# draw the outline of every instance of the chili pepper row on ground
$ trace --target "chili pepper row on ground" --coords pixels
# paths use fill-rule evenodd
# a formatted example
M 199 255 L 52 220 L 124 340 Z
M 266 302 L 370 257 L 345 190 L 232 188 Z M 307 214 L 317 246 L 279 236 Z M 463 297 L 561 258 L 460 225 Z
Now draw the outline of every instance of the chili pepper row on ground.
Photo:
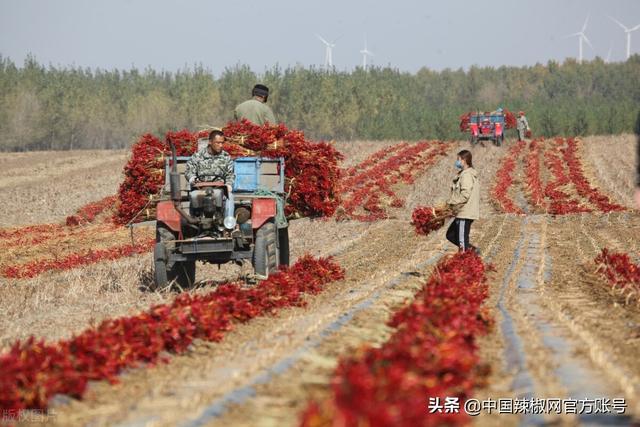
M 429 426 L 465 424 L 470 420 L 462 413 L 429 412 L 428 405 L 431 399 L 459 398 L 461 406 L 472 395 L 475 388 L 483 386 L 488 375 L 488 368 L 480 362 L 476 340 L 489 331 L 493 322 L 483 304 L 488 296 L 486 273 L 487 268 L 476 254 L 468 250 L 446 258 L 439 263 L 427 282 L 412 302 L 395 313 L 387 324 L 397 330 L 380 348 L 366 346 L 356 351 L 354 355 L 340 359 L 331 382 L 329 397 L 321 402 L 311 401 L 301 416 L 301 425 L 305 427 L 328 426 Z
M 579 195 L 589 200 L 595 207 L 602 212 L 623 211 L 627 209 L 619 204 L 611 202 L 610 198 L 603 194 L 596 188 L 591 186 L 589 180 L 585 177 L 582 162 L 578 156 L 579 140 L 574 138 L 570 138 L 565 141 L 567 146 L 563 151 L 563 157 L 568 166 L 569 172 L 569 176 Z
M 95 202 L 88 203 L 77 210 L 74 214 L 67 217 L 64 224 L 42 224 L 19 227 L 0 229 L 0 245 L 10 244 L 14 245 L 25 244 L 35 245 L 60 235 L 72 233 L 75 226 L 91 224 L 99 217 L 102 219 L 109 219 L 101 217 L 110 210 L 114 209 L 117 196 L 113 195 L 104 198 Z
M 31 338 L 23 342 L 18 341 L 5 353 L 0 356 L 0 410 L 46 409 L 50 397 L 60 393 L 80 399 L 85 393 L 88 381 L 101 380 L 117 381 L 117 376 L 123 369 L 163 360 L 162 352 L 177 354 L 184 353 L 195 339 L 218 342 L 234 325 L 262 315 L 275 314 L 282 308 L 305 305 L 303 294 L 318 294 L 329 283 L 344 278 L 343 270 L 330 258 L 316 258 L 306 255 L 285 271 L 275 273 L 253 288 L 243 288 L 237 283 L 220 285 L 212 292 L 202 295 L 183 293 L 170 304 L 157 305 L 137 315 L 105 320 L 95 328 L 91 328 L 70 339 L 49 343 Z
M 341 211 L 337 213 L 338 220 L 346 218 L 369 222 L 387 218 L 388 215 L 384 205 L 395 207 L 404 207 L 404 201 L 399 198 L 392 187 L 401 182 L 407 184 L 413 183 L 416 177 L 426 172 L 426 168 L 434 163 L 440 157 L 446 155 L 450 146 L 440 141 L 423 141 L 415 144 L 408 144 L 392 155 L 373 166 L 349 178 L 347 182 L 341 184 L 342 195 Z
M 342 171 L 342 179 L 341 183 L 342 187 L 349 187 L 356 184 L 357 178 L 360 174 L 375 166 L 380 162 L 384 160 L 393 154 L 407 147 L 408 143 L 404 142 L 396 143 L 375 152 L 370 155 L 364 160 L 356 165 L 355 165 Z
M 545 195 L 549 200 L 549 208 L 548 212 L 555 215 L 560 215 L 585 212 L 592 212 L 592 209 L 585 205 L 579 200 L 575 198 L 564 190 L 571 188 L 571 180 L 566 169 L 566 164 L 563 160 L 561 153 L 562 147 L 564 144 L 564 139 L 557 137 L 554 141 L 555 147 L 545 150 L 544 157 L 545 165 L 552 175 L 554 179 L 549 180 L 545 188 Z
M 135 244 L 128 244 L 110 247 L 106 249 L 89 250 L 83 253 L 73 253 L 58 259 L 50 260 L 43 260 L 39 259 L 22 264 L 14 265 L 10 265 L 3 268 L 0 275 L 7 278 L 31 278 L 48 271 L 63 271 L 108 260 L 114 260 L 134 255 L 148 252 L 152 248 L 155 243 L 155 239 L 143 243 Z
M 540 170 L 541 154 L 544 150 L 544 141 L 540 139 L 536 139 L 531 141 L 530 141 L 527 154 L 524 165 L 527 194 L 531 205 L 546 213 L 547 209 L 547 204 L 545 200 L 543 185 L 540 174 Z
M 76 213 L 67 217 L 65 222 L 67 226 L 72 226 L 83 225 L 94 222 L 98 216 L 109 210 L 114 208 L 117 200 L 117 196 L 113 195 L 112 196 L 108 196 L 98 201 L 87 204 L 76 211 Z
M 509 196 L 509 191 L 514 181 L 513 174 L 519 157 L 526 145 L 524 141 L 520 141 L 509 149 L 496 174 L 496 181 L 491 192 L 493 202 L 497 204 L 498 208 L 504 212 L 509 213 L 523 214 L 525 212 L 513 202 Z

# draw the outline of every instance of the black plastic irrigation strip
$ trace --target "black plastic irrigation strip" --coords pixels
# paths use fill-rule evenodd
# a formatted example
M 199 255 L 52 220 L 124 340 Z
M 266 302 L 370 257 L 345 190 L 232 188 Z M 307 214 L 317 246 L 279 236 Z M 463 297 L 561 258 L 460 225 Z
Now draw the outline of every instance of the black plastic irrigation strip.
M 508 370 L 516 372 L 512 387 L 516 391 L 523 390 L 518 397 L 529 399 L 536 398 L 533 380 L 526 367 L 526 361 L 522 340 L 515 330 L 512 319 L 504 300 L 505 292 L 511 282 L 520 258 L 524 256 L 524 264 L 515 279 L 518 304 L 526 308 L 528 313 L 533 314 L 533 325 L 539 332 L 544 346 L 548 348 L 557 367 L 554 371 L 562 385 L 567 389 L 570 397 L 582 399 L 595 399 L 607 397 L 607 392 L 617 386 L 603 377 L 597 378 L 592 375 L 592 368 L 590 360 L 579 356 L 574 346 L 566 338 L 570 333 L 560 324 L 551 320 L 545 322 L 543 309 L 539 303 L 540 296 L 536 277 L 541 263 L 544 262 L 542 273 L 544 283 L 551 283 L 551 256 L 541 242 L 539 234 L 534 231 L 530 233 L 525 233 L 526 225 L 531 222 L 536 223 L 544 219 L 539 216 L 526 216 L 523 222 L 521 234 L 511 263 L 504 277 L 499 297 L 498 307 L 503 316 L 502 331 L 507 343 L 505 354 Z M 580 425 L 628 425 L 630 417 L 610 414 L 579 414 L 577 418 Z M 544 418 L 538 414 L 525 413 L 519 422 L 521 426 L 546 425 Z
M 593 362 L 576 348 L 566 337 L 574 334 L 562 323 L 545 321 L 538 301 L 541 296 L 538 292 L 527 294 L 521 296 L 522 301 L 534 315 L 533 322 L 541 335 L 543 343 L 551 352 L 556 365 L 555 373 L 570 397 L 582 399 L 599 399 L 608 398 L 608 394 L 620 387 L 606 375 L 593 375 Z M 526 264 L 530 273 L 538 269 L 540 263 L 544 258 L 543 279 L 543 284 L 550 284 L 552 277 L 552 260 L 546 246 L 542 246 L 538 234 L 534 233 L 530 241 L 536 246 L 529 245 Z M 613 426 L 631 425 L 632 420 L 629 416 L 612 413 L 584 413 L 577 416 L 580 425 L 591 426 L 598 426 L 602 425 Z M 524 278 L 526 287 L 536 291 L 538 283 L 529 276 Z
M 515 390 L 523 390 L 518 397 L 523 398 L 530 399 L 535 397 L 535 390 L 533 380 L 526 366 L 526 360 L 522 338 L 518 334 L 515 329 L 513 320 L 506 306 L 504 295 L 507 288 L 512 281 L 515 270 L 519 262 L 524 246 L 526 236 L 525 229 L 529 221 L 529 216 L 525 216 L 522 222 L 520 236 L 510 264 L 504 276 L 499 295 L 497 306 L 503 317 L 501 324 L 502 333 L 506 341 L 505 356 L 508 371 L 516 371 L 512 385 Z M 521 425 L 525 426 L 534 425 L 544 425 L 544 420 L 540 415 L 534 414 L 524 414 L 521 420 Z

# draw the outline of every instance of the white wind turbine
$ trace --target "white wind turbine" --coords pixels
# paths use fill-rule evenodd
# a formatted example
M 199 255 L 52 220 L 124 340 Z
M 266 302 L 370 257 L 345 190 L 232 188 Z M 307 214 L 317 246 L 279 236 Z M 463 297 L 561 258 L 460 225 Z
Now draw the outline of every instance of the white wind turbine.
M 605 63 L 610 63 L 610 61 L 612 50 L 612 43 L 610 43 L 610 46 L 607 55 L 605 59 Z
M 628 28 L 619 21 L 614 18 L 610 16 L 608 17 L 612 20 L 622 28 L 625 32 L 627 37 L 626 46 L 626 59 L 629 59 L 631 51 L 631 33 L 636 30 L 640 29 L 640 24 L 632 28 Z
M 324 67 L 325 69 L 329 69 L 333 67 L 332 56 L 332 49 L 336 46 L 335 43 L 330 43 L 319 35 L 317 34 L 316 33 L 317 38 L 324 44 L 325 44 L 325 58 Z
M 373 52 L 369 51 L 367 47 L 367 40 L 365 35 L 364 42 L 364 49 L 359 51 L 363 56 L 363 69 L 366 70 L 367 68 L 367 58 L 368 56 L 372 57 L 374 56 Z
M 579 44 L 579 50 L 578 63 L 582 63 L 583 55 L 583 41 L 586 41 L 589 46 L 593 48 L 593 46 L 587 37 L 586 38 L 585 31 L 589 20 L 589 16 L 588 15 L 581 30 L 581 31 L 565 36 L 567 37 L 571 37 L 578 36 Z

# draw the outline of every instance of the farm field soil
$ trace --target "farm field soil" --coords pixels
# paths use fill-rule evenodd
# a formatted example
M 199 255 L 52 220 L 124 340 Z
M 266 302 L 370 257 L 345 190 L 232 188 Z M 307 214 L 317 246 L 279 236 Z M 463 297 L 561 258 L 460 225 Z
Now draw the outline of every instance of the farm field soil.
M 433 270 L 436 259 L 456 250 L 444 238 L 444 229 L 425 237 L 416 236 L 409 222 L 413 207 L 446 199 L 456 152 L 469 144 L 455 141 L 448 155 L 440 159 L 412 184 L 399 186 L 396 193 L 406 200 L 405 207 L 390 210 L 391 219 L 371 223 L 303 219 L 292 221 L 290 231 L 293 259 L 307 252 L 316 255 L 333 255 L 346 271 L 346 280 L 331 284 L 323 294 L 308 298 L 308 306 L 284 310 L 278 317 L 259 318 L 237 327 L 218 344 L 197 342 L 187 354 L 171 358 L 170 363 L 126 371 L 119 384 L 93 383 L 84 401 L 60 398 L 53 405 L 57 415 L 49 421 L 59 425 L 174 425 L 188 421 L 203 425 L 296 425 L 309 397 L 324 397 L 338 358 L 366 343 L 382 344 L 392 331 L 385 324 L 390 314 L 413 296 Z M 640 367 L 636 356 L 640 347 L 640 311 L 614 296 L 591 272 L 594 258 L 602 247 L 638 254 L 640 247 L 640 216 L 634 211 L 606 214 L 577 214 L 564 216 L 503 214 L 492 204 L 490 192 L 498 166 L 512 141 L 505 147 L 473 147 L 474 163 L 480 174 L 482 219 L 473 224 L 471 240 L 481 248 L 483 258 L 496 268 L 490 275 L 490 298 L 486 304 L 496 321 L 492 332 L 479 341 L 482 361 L 492 366 L 487 388 L 477 390 L 477 399 L 532 396 L 537 398 L 626 397 L 630 414 L 640 415 Z M 137 312 L 155 303 L 171 301 L 175 294 L 142 291 L 150 279 L 150 255 L 138 256 L 23 280 L 0 279 L 0 345 L 6 348 L 14 339 L 34 335 L 51 340 L 67 337 L 104 318 Z M 606 186 L 615 179 L 612 163 L 595 164 L 607 153 L 598 137 L 584 139 L 581 153 L 588 179 L 616 202 L 630 207 L 632 194 Z M 345 164 L 352 166 L 390 142 L 358 142 L 357 149 L 345 142 L 336 144 L 346 155 Z M 232 279 L 243 271 L 236 267 L 223 267 L 219 273 L 215 267 L 199 268 L 198 278 Z M 474 419 L 476 425 L 517 425 L 523 420 L 515 416 L 483 415 Z M 635 141 L 624 137 L 609 137 L 616 148 L 615 156 L 623 157 Z M 544 421 L 569 426 L 592 419 L 548 416 Z M 509 195 L 525 208 L 528 202 L 521 187 L 516 185 Z M 64 214 L 51 212 L 38 222 L 56 222 L 75 209 Z M 97 198 L 113 193 L 117 184 L 105 184 Z M 525 182 L 521 166 L 515 172 L 514 182 Z M 575 373 L 583 374 L 592 380 L 577 382 Z M 119 174 L 125 157 L 110 172 Z M 17 222 L 18 210 L 6 213 Z M 633 164 L 621 168 L 631 176 Z M 73 176 L 76 169 L 69 168 L 66 175 Z
M 67 216 L 73 214 L 75 210 L 88 203 L 115 194 L 122 179 L 121 171 L 128 153 L 124 150 L 78 150 L 69 152 L 65 151 L 32 152 L 22 153 L 4 153 L 0 160 L 0 169 L 2 173 L 0 180 L 0 198 L 5 201 L 0 207 L 0 227 L 9 227 L 29 224 L 63 222 Z

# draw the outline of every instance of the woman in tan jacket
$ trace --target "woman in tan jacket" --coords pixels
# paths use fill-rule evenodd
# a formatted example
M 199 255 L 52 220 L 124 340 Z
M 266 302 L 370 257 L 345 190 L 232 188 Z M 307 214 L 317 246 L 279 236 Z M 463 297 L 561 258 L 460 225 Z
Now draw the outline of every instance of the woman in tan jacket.
M 457 154 L 457 158 L 455 165 L 458 171 L 451 188 L 451 194 L 447 204 L 456 213 L 456 217 L 449 227 L 446 234 L 447 239 L 455 245 L 462 251 L 470 249 L 479 252 L 475 246 L 471 245 L 469 240 L 470 228 L 473 221 L 479 218 L 480 190 L 480 186 L 476 170 L 473 168 L 471 151 L 463 150 Z

